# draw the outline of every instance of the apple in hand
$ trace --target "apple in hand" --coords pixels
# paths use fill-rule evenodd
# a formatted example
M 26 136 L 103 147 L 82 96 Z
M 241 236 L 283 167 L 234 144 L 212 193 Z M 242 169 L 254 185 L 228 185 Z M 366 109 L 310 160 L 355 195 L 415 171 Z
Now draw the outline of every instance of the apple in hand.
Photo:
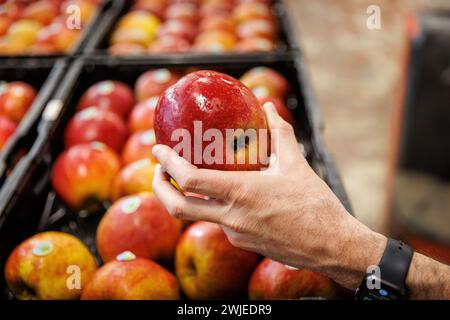
M 100 109 L 97 107 L 90 107 L 77 112 L 69 122 L 65 131 L 65 144 L 67 148 L 79 144 L 97 141 L 101 142 L 112 148 L 117 152 L 120 152 L 127 138 L 127 129 L 126 125 L 120 116 L 110 111 Z
M 270 68 L 266 67 L 256 67 L 246 72 L 240 79 L 247 87 L 251 89 L 257 98 L 260 99 L 270 97 L 278 97 L 284 99 L 290 89 L 289 84 L 285 77 L 278 72 Z
M 6 117 L 0 115 L 0 152 L 11 136 L 15 131 L 17 128 L 17 124 L 13 121 Z
M 179 299 L 179 290 L 177 281 L 174 275 L 153 261 L 136 257 L 131 251 L 125 251 L 117 256 L 115 260 L 110 261 L 97 270 L 92 279 L 83 291 L 81 298 L 83 300 L 164 300 Z
M 135 132 L 149 129 L 153 129 L 154 125 L 153 126 L 154 120 L 154 114 L 155 110 L 159 97 L 155 96 L 143 101 L 136 105 L 133 109 L 129 117 L 128 122 L 128 127 L 131 132 Z
M 80 297 L 82 290 L 92 277 L 97 269 L 96 263 L 94 258 L 85 245 L 77 238 L 69 234 L 58 232 L 45 232 L 36 235 L 26 240 L 16 247 L 7 260 L 5 268 L 5 279 L 10 290 L 17 299 L 27 299 L 57 300 L 77 299 Z M 79 272 L 80 289 L 76 287 L 77 283 L 71 283 L 69 278 L 72 273 Z M 77 269 L 72 269 L 75 265 Z
M 125 196 L 145 192 L 152 192 L 152 182 L 156 163 L 149 159 L 145 158 L 131 163 L 123 168 L 115 178 L 113 184 L 111 197 L 113 201 Z
M 36 97 L 37 94 L 34 88 L 28 84 L 18 81 L 8 83 L 4 82 L 0 85 L 0 114 L 1 114 L 19 123 L 25 115 L 31 105 Z
M 88 88 L 81 98 L 78 107 L 79 110 L 94 106 L 114 112 L 121 116 L 122 118 L 126 118 L 131 111 L 135 103 L 133 93 L 129 86 L 121 82 L 106 80 L 97 83 Z
M 265 98 L 259 99 L 259 101 L 262 107 L 265 103 L 272 103 L 281 117 L 292 125 L 296 124 L 295 123 L 292 113 L 281 99 L 276 97 L 269 97 Z
M 135 93 L 137 101 L 141 102 L 155 96 L 159 96 L 161 94 L 169 87 L 178 81 L 179 75 L 167 69 L 153 69 L 155 70 L 150 70 L 144 73 L 137 79 L 135 87 Z
M 139 131 L 131 135 L 126 142 L 122 152 L 122 160 L 123 164 L 129 164 L 138 160 L 147 158 L 148 159 L 154 159 L 152 152 L 152 147 L 156 144 L 156 140 L 154 130 L 150 129 L 143 131 Z
M 224 232 L 219 225 L 207 222 L 195 222 L 185 231 L 180 239 L 176 249 L 175 262 L 176 275 L 179 280 L 181 288 L 188 298 L 193 299 L 213 299 L 234 298 L 241 297 L 245 292 L 250 277 L 258 262 L 258 255 L 254 253 L 246 251 L 231 245 Z
M 201 168 L 225 170 L 258 170 L 268 164 L 269 147 L 264 145 L 263 141 L 269 141 L 265 114 L 259 103 L 251 91 L 239 81 L 227 75 L 213 71 L 204 70 L 191 73 L 181 79 L 161 96 L 155 111 L 155 120 L 154 124 L 157 143 L 173 147 L 180 143 L 187 144 L 191 146 L 191 158 L 180 149 L 180 155 Z M 203 133 L 212 128 L 221 135 L 212 148 L 210 141 L 204 141 Z M 190 133 L 190 141 L 181 142 L 179 138 L 172 138 L 173 134 L 181 133 L 182 129 Z M 196 152 L 202 156 L 200 160 L 192 156 Z M 244 134 L 248 131 L 254 134 Z
M 139 194 L 125 197 L 120 199 L 111 206 L 103 217 L 97 229 L 97 247 L 101 257 L 106 262 L 112 260 L 120 253 L 127 250 L 132 251 L 136 256 L 162 262 L 170 262 L 173 258 L 176 244 L 181 232 L 181 222 L 170 215 L 156 197 L 149 193 L 141 193 Z
M 282 299 L 299 299 L 305 297 L 320 297 L 329 299 L 338 298 L 338 286 L 330 279 L 320 274 L 306 270 L 291 268 L 273 260 L 265 258 L 258 266 L 254 272 L 249 283 L 248 292 L 250 299 L 265 299 L 269 300 Z
M 60 197 L 73 209 L 81 209 L 92 200 L 103 201 L 110 198 L 113 180 L 120 168 L 120 161 L 117 155 L 114 151 L 104 144 L 99 142 L 92 142 L 92 143 L 76 145 L 67 149 L 59 155 L 55 162 L 51 172 L 51 178 L 52 186 Z

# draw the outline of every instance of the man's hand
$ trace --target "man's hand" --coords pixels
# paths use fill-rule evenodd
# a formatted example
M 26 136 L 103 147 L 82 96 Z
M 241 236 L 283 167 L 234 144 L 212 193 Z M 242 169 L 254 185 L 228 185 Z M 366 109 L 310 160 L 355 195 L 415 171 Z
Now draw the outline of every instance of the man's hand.
M 318 177 L 301 154 L 292 126 L 283 120 L 276 112 L 275 108 L 270 103 L 264 106 L 271 133 L 272 144 L 275 148 L 269 168 L 263 173 L 259 171 L 234 172 L 199 169 L 188 162 L 167 146 L 160 145 L 154 146 L 153 153 L 161 165 L 156 171 L 153 186 L 154 192 L 171 214 L 177 218 L 187 220 L 203 220 L 220 224 L 233 245 L 256 252 L 291 266 L 319 271 L 331 277 L 347 288 L 355 289 L 363 277 L 368 265 L 377 264 L 384 250 L 386 239 L 382 236 L 373 232 L 350 215 L 326 184 Z M 186 196 L 170 183 L 171 176 L 184 191 L 208 196 L 209 200 Z

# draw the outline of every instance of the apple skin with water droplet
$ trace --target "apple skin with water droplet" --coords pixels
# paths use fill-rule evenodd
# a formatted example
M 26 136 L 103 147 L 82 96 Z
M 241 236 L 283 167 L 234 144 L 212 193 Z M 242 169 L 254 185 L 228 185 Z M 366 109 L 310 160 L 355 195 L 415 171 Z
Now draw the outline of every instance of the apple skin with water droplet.
M 200 168 L 237 171 L 248 170 L 259 170 L 267 165 L 266 155 L 270 155 L 270 141 L 265 114 L 254 94 L 244 84 L 232 77 L 216 71 L 202 70 L 186 75 L 161 95 L 155 111 L 155 118 L 154 125 L 157 143 L 167 145 L 173 148 L 182 141 L 175 136 L 179 133 L 189 133 L 191 153 L 190 157 L 180 150 L 180 155 Z M 208 154 L 205 151 L 212 142 L 205 139 L 205 133 L 210 129 L 220 133 L 220 145 L 217 144 L 216 152 Z M 236 143 L 237 139 L 245 138 L 244 132 L 248 130 L 253 131 L 255 135 L 247 140 L 241 145 Z M 267 144 L 264 150 L 260 148 L 262 138 Z M 195 153 L 199 154 L 201 159 L 195 159 Z M 216 159 L 207 158 L 212 154 Z M 228 134 L 230 130 L 237 134 Z M 200 124 L 202 130 L 198 130 Z M 238 130 L 242 130 L 240 135 Z
M 26 240 L 16 247 L 7 260 L 5 268 L 5 279 L 10 290 L 16 299 L 43 299 L 41 300 L 77 299 L 81 296 L 82 290 L 87 284 L 94 274 L 97 268 L 95 260 L 93 256 L 85 245 L 77 238 L 69 234 L 58 232 L 46 232 L 37 234 Z M 68 272 L 71 266 L 76 266 L 80 269 L 75 270 L 73 274 L 78 270 L 80 275 L 80 288 L 69 288 L 67 285 L 67 280 L 70 275 Z

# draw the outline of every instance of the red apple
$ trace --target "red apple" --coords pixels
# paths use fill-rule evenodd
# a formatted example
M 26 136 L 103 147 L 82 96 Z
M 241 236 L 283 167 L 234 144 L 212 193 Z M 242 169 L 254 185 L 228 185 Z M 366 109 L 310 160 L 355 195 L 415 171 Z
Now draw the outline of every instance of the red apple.
M 65 132 L 65 143 L 66 147 L 70 147 L 79 144 L 97 141 L 104 143 L 113 149 L 117 152 L 120 152 L 127 138 L 127 128 L 124 122 L 120 116 L 110 111 L 100 109 L 97 107 L 90 107 L 77 112 L 67 125 Z
M 154 130 L 148 129 L 149 130 L 135 132 L 130 136 L 126 142 L 122 152 L 122 162 L 125 164 L 129 164 L 138 160 L 146 158 L 149 159 L 154 159 L 152 153 L 152 147 L 156 144 L 156 140 Z
M 189 42 L 185 39 L 180 37 L 168 35 L 158 39 L 151 44 L 149 48 L 149 53 L 173 53 L 186 52 L 190 50 L 191 46 Z
M 244 2 L 236 6 L 234 10 L 233 15 L 235 22 L 238 25 L 243 22 L 253 19 L 264 19 L 273 20 L 273 15 L 270 6 L 266 5 L 262 3 L 254 2 Z
M 129 117 L 128 122 L 128 127 L 131 132 L 135 132 L 149 129 L 153 129 L 154 125 L 153 126 L 154 120 L 154 114 L 157 103 L 159 99 L 158 95 L 143 101 L 136 105 L 133 109 Z
M 197 9 L 195 5 L 191 3 L 176 3 L 168 6 L 166 10 L 165 15 L 166 20 L 181 20 L 190 23 L 196 23 L 197 17 Z
M 208 17 L 210 17 L 214 15 L 230 15 L 233 9 L 233 5 L 232 3 L 222 2 L 209 2 L 202 5 L 199 10 L 199 14 L 202 19 L 208 19 Z
M 36 97 L 37 94 L 34 88 L 28 84 L 23 82 L 15 81 L 9 83 L 3 82 L 0 86 L 0 114 L 4 115 L 17 122 L 20 122 L 25 115 L 31 105 Z
M 213 30 L 204 31 L 196 38 L 195 43 L 193 48 L 197 51 L 202 52 L 212 52 L 216 53 L 227 52 L 234 50 L 237 40 L 234 34 L 228 31 L 221 30 L 215 29 L 211 29 Z
M 132 252 L 127 251 L 117 256 L 117 258 L 107 263 L 98 270 L 82 293 L 82 300 L 160 300 L 179 299 L 179 290 L 176 278 L 168 271 L 153 261 L 141 258 L 136 258 Z
M 28 5 L 23 11 L 22 18 L 29 19 L 39 22 L 43 25 L 47 25 L 51 23 L 54 18 L 58 15 L 59 11 L 57 7 L 49 1 L 45 0 L 39 0 Z
M 167 20 L 159 29 L 157 33 L 159 38 L 163 38 L 168 36 L 172 36 L 182 38 L 188 41 L 188 42 L 192 42 L 197 35 L 197 28 L 194 24 L 185 21 L 177 20 Z
M 237 80 L 227 75 L 218 72 L 205 70 L 191 73 L 181 79 L 161 96 L 155 111 L 155 120 L 154 124 L 157 143 L 167 145 L 173 148 L 180 142 L 179 137 L 174 139 L 173 135 L 185 130 L 190 133 L 190 143 L 192 154 L 200 153 L 202 159 L 193 159 L 183 152 L 179 153 L 199 167 L 208 169 L 231 170 L 258 170 L 263 167 L 267 159 L 264 155 L 269 151 L 264 149 L 263 140 L 268 141 L 267 126 L 265 115 L 257 100 L 250 90 Z M 219 140 L 222 150 L 218 147 L 213 149 L 215 153 L 211 152 L 210 142 L 204 141 L 203 133 L 209 129 L 217 129 L 222 136 Z M 251 137 L 236 129 L 248 130 L 252 128 L 254 133 Z M 235 129 L 234 135 L 226 132 Z M 197 121 L 196 126 L 193 121 Z M 258 156 L 260 152 L 262 157 Z
M 123 56 L 132 55 L 141 55 L 146 53 L 146 48 L 143 46 L 139 44 L 131 43 L 118 43 L 108 48 L 108 52 L 112 55 L 119 55 L 117 56 L 125 55 Z
M 124 197 L 117 201 L 111 206 L 103 217 L 97 229 L 97 247 L 101 257 L 106 262 L 112 260 L 120 253 L 127 250 L 131 251 L 139 257 L 146 258 L 157 261 L 168 262 L 173 259 L 176 244 L 181 232 L 181 222 L 175 219 L 167 212 L 163 206 L 155 196 L 149 193 L 140 193 L 140 194 Z
M 201 22 L 199 30 L 202 32 L 203 31 L 215 29 L 223 30 L 229 32 L 234 32 L 234 25 L 232 20 L 229 16 L 225 15 L 219 15 L 217 14 L 212 16 L 204 18 Z
M 205 222 L 197 222 L 192 225 L 184 232 L 177 245 L 175 259 L 175 268 L 177 277 L 179 280 L 181 288 L 188 298 L 193 299 L 213 299 L 236 298 L 241 297 L 245 292 L 250 277 L 258 262 L 258 255 L 238 248 L 231 245 L 222 229 L 216 224 Z
M 10 290 L 17 299 L 37 299 L 48 300 L 65 299 L 77 299 L 80 297 L 82 290 L 92 277 L 97 269 L 95 259 L 83 243 L 78 239 L 72 235 L 60 232 L 45 232 L 36 235 L 22 242 L 11 254 L 6 262 L 5 271 L 5 279 Z M 77 283 L 76 277 L 77 273 L 79 276 L 79 283 Z M 70 281 L 70 276 L 74 277 L 74 281 Z
M 57 52 L 61 53 L 65 53 L 70 52 L 78 40 L 80 34 L 80 30 L 76 29 L 71 29 L 67 28 L 66 24 L 64 19 L 56 18 L 52 23 L 41 29 L 38 35 L 37 40 L 37 44 L 48 45 L 54 47 Z
M 137 101 L 143 101 L 154 96 L 158 96 L 163 93 L 166 89 L 178 81 L 179 75 L 167 69 L 154 69 L 146 72 L 139 77 L 136 82 L 135 89 L 135 93 Z
M 315 285 L 315 278 L 312 272 L 306 270 L 294 269 L 288 267 L 282 264 L 267 258 L 265 258 L 257 267 L 252 276 L 249 283 L 248 293 L 250 299 L 299 299 L 303 297 L 307 297 L 309 293 Z
M 241 23 L 236 29 L 236 34 L 240 39 L 259 37 L 266 38 L 273 41 L 276 37 L 276 33 L 277 31 L 273 22 L 269 20 L 265 19 L 252 19 Z
M 241 40 L 236 46 L 236 48 L 235 48 L 237 52 L 264 52 L 271 51 L 275 49 L 275 43 L 269 39 L 256 37 L 254 38 L 249 38 Z
M 93 106 L 97 106 L 101 109 L 105 109 L 116 113 L 123 118 L 126 118 L 132 109 L 135 103 L 132 91 L 129 86 L 122 82 L 106 80 L 97 83 L 88 88 L 81 98 L 78 107 L 79 110 Z
M 131 163 L 123 168 L 115 178 L 113 183 L 111 199 L 114 201 L 122 197 L 143 192 L 152 192 L 152 184 L 154 171 L 156 163 L 150 159 L 145 158 Z
M 56 160 L 52 169 L 51 176 L 52 185 L 57 193 L 68 205 L 74 209 L 81 209 L 91 200 L 103 201 L 109 199 L 111 194 L 113 180 L 120 168 L 120 160 L 114 151 L 105 145 L 99 142 L 93 142 L 94 143 L 76 145 L 64 151 Z
M 135 1 L 135 2 L 131 9 L 133 11 L 145 11 L 152 14 L 156 16 L 161 20 L 164 18 L 164 14 L 167 6 L 167 1 L 165 0 L 138 0 L 140 1 Z
M 292 125 L 296 124 L 295 123 L 292 113 L 281 99 L 276 97 L 269 97 L 265 98 L 259 99 L 259 101 L 262 107 L 265 103 L 272 103 L 281 117 Z
M 0 16 L 0 36 L 2 36 L 6 34 L 8 29 L 12 23 L 13 21 L 14 20 L 5 15 L 1 15 L 3 16 Z
M 8 118 L 0 115 L 0 152 L 11 136 L 15 131 L 17 127 L 16 123 Z
M 256 67 L 246 72 L 240 79 L 247 87 L 251 89 L 258 99 L 270 97 L 278 97 L 284 99 L 290 89 L 288 81 L 278 72 L 274 70 L 267 67 Z

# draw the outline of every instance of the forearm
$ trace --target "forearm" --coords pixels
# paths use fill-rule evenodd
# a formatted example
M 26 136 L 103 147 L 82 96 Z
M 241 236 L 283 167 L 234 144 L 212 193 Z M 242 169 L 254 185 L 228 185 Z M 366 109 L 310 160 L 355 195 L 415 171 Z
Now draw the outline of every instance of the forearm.
M 409 297 L 412 299 L 450 299 L 450 267 L 418 253 L 414 253 L 414 254 L 410 269 L 407 276 L 406 283 L 409 293 Z
M 339 283 L 350 290 L 355 290 L 361 282 L 369 266 L 378 264 L 384 251 L 387 239 L 382 235 L 372 231 L 364 226 L 356 223 L 350 228 L 353 232 L 344 232 L 340 237 L 340 241 L 336 241 L 333 245 L 337 253 L 333 259 L 334 263 L 325 266 L 323 271 L 333 278 Z M 410 268 L 407 275 L 406 285 L 410 299 L 450 299 L 450 267 L 418 253 L 414 253 Z

